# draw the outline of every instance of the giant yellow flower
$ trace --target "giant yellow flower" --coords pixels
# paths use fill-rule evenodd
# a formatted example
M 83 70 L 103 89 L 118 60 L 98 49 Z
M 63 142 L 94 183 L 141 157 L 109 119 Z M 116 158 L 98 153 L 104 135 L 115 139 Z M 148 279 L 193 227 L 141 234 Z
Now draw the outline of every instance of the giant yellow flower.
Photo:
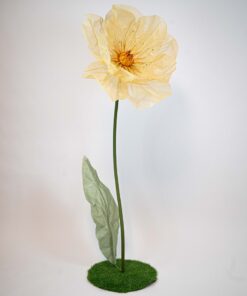
M 175 39 L 168 34 L 165 22 L 158 16 L 143 16 L 135 9 L 129 6 L 117 5 L 113 5 L 112 9 L 108 12 L 105 18 L 92 14 L 88 15 L 87 19 L 83 26 L 84 33 L 87 39 L 89 46 L 95 57 L 96 61 L 90 64 L 85 73 L 85 77 L 97 79 L 107 92 L 113 101 L 120 99 L 128 99 L 137 107 L 149 107 L 171 94 L 171 90 L 169 82 L 172 73 L 175 69 L 176 64 L 177 46 Z

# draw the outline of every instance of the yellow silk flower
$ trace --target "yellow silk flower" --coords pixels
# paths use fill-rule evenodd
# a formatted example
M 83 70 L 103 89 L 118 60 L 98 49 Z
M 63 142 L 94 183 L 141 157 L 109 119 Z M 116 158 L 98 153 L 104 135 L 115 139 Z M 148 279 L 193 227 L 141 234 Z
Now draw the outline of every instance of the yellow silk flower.
M 171 94 L 171 88 L 169 82 L 172 73 L 176 68 L 177 45 L 176 40 L 168 34 L 165 22 L 158 16 L 143 16 L 135 9 L 131 7 L 122 5 L 113 5 L 111 10 L 107 14 L 105 18 L 92 14 L 88 15 L 87 19 L 83 26 L 84 34 L 88 42 L 90 49 L 97 60 L 90 64 L 85 73 L 85 78 L 94 78 L 102 85 L 113 101 L 124 99 L 128 99 L 137 107 L 149 107 Z

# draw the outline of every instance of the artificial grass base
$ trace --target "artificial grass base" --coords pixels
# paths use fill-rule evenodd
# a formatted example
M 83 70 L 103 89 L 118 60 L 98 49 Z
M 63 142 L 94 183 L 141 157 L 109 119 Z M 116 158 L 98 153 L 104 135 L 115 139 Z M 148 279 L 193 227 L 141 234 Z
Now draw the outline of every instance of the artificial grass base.
M 124 293 L 139 290 L 144 288 L 148 286 L 157 280 L 157 271 L 151 266 L 149 264 L 138 261 L 132 260 L 125 260 L 125 271 L 121 272 L 120 268 L 120 264 L 121 260 L 118 258 L 116 266 L 115 266 L 108 261 L 103 261 L 95 264 L 88 270 L 88 274 L 87 279 L 94 285 L 102 289 L 117 292 Z

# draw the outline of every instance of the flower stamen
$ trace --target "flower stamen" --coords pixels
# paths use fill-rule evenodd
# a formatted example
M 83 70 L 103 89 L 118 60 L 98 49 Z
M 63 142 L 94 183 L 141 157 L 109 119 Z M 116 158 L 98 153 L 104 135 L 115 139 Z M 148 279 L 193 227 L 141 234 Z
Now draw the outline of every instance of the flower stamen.
M 134 62 L 134 58 L 130 51 L 125 51 L 127 52 L 122 52 L 118 54 L 117 60 L 119 64 L 123 67 L 130 67 L 132 66 Z

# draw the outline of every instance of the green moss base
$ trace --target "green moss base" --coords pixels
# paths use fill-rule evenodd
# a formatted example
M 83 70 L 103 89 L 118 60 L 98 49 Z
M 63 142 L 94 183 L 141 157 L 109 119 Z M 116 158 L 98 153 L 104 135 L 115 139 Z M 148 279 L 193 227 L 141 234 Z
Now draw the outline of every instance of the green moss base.
M 97 263 L 91 267 L 88 271 L 88 280 L 94 285 L 102 289 L 117 292 L 124 293 L 139 290 L 144 288 L 155 282 L 157 279 L 157 271 L 153 267 L 148 264 L 139 261 L 131 260 L 125 260 L 125 272 L 120 272 L 120 258 L 117 261 L 117 267 L 113 265 L 108 261 L 104 261 Z

